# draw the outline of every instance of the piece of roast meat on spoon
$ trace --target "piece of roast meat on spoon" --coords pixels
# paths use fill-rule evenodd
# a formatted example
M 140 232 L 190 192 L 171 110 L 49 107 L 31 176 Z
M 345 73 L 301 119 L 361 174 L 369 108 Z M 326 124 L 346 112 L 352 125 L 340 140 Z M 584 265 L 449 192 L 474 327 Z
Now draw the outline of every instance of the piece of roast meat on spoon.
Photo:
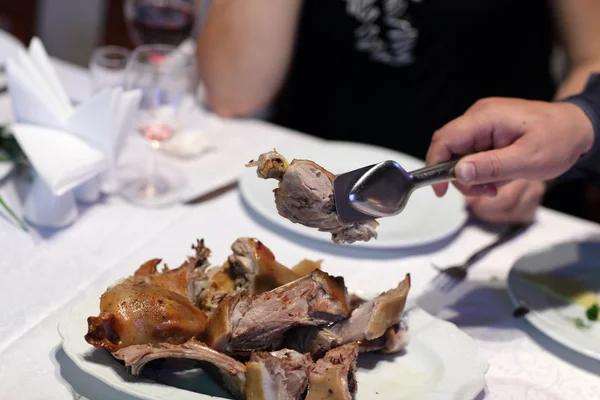
M 257 161 L 251 161 L 246 167 L 257 167 L 257 175 L 264 179 L 275 179 L 279 181 L 279 187 L 274 190 L 276 206 L 279 214 L 293 222 L 317 229 L 321 231 L 331 233 L 334 243 L 353 243 L 357 241 L 368 241 L 377 237 L 376 227 L 380 224 L 375 220 L 370 220 L 352 223 L 345 223 L 340 221 L 336 213 L 333 184 L 335 177 L 332 173 L 312 161 L 295 159 L 290 163 L 280 154 L 274 150 L 260 155 Z
M 192 339 L 182 344 L 176 345 L 162 343 L 157 347 L 149 345 L 136 345 L 123 348 L 112 354 L 117 358 L 124 361 L 125 365 L 131 368 L 132 375 L 140 375 L 144 367 L 152 361 L 160 359 L 178 359 L 195 360 L 199 362 L 201 367 L 237 399 L 245 399 L 246 369 L 244 364 L 226 355 L 220 353 L 200 342 Z
M 346 289 L 342 278 L 335 278 L 319 270 L 315 270 L 311 274 L 268 292 L 254 296 L 246 292 L 226 297 L 211 315 L 207 325 L 207 330 L 205 335 L 206 343 L 217 350 L 230 354 L 244 354 L 259 350 L 275 350 L 282 343 L 284 333 L 295 326 L 315 326 L 327 324 L 345 319 L 350 314 L 346 296 Z
M 246 400 L 300 400 L 305 393 L 308 385 L 309 375 L 314 365 L 310 356 L 301 354 L 288 348 L 273 352 L 254 352 L 246 364 Z

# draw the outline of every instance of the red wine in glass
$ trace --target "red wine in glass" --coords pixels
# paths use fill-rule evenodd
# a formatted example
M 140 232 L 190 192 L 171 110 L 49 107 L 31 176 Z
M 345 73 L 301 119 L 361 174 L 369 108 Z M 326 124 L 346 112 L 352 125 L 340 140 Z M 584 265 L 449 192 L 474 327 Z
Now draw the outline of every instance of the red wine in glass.
M 132 38 L 137 45 L 146 44 L 165 44 L 177 46 L 189 37 L 193 28 L 195 19 L 193 3 L 191 1 L 177 0 L 128 0 L 125 4 L 125 14 L 129 24 Z

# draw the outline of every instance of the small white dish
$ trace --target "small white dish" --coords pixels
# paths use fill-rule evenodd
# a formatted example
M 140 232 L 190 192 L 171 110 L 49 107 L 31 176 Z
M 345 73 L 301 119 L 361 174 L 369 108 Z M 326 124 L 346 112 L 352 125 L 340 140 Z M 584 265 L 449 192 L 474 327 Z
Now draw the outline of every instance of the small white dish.
M 412 194 L 406 207 L 402 213 L 393 217 L 379 219 L 380 225 L 377 229 L 378 239 L 367 242 L 357 242 L 350 245 L 377 248 L 392 248 L 425 245 L 448 237 L 460 230 L 468 218 L 463 196 L 451 186 L 447 194 L 442 198 L 436 197 L 432 189 L 427 187 L 418 189 Z M 424 162 L 408 155 L 384 148 L 359 143 L 328 141 L 297 146 L 280 146 L 275 149 L 290 161 L 295 158 L 312 160 L 335 174 L 339 174 L 386 160 L 395 160 L 408 171 L 424 167 Z M 256 177 L 256 168 L 247 168 L 241 176 L 239 184 L 242 196 L 251 208 L 268 221 L 285 229 L 306 237 L 333 244 L 330 234 L 298 224 L 293 223 L 278 214 L 275 204 L 273 191 L 277 186 L 276 180 L 264 180 Z M 265 152 L 271 149 L 265 146 Z
M 477 345 L 472 338 L 458 329 L 455 325 L 432 316 L 421 309 L 416 308 L 408 313 L 409 343 L 406 352 L 394 355 L 360 354 L 357 374 L 358 388 L 357 399 L 402 400 L 472 400 L 483 390 L 488 363 L 481 355 Z M 83 339 L 87 329 L 87 317 L 98 314 L 100 293 L 89 297 L 73 309 L 59 324 L 58 329 L 63 341 L 62 345 L 65 352 L 79 368 L 110 386 L 116 390 L 142 399 L 161 400 L 194 400 L 224 398 L 231 398 L 210 379 L 199 371 L 187 376 L 172 377 L 177 387 L 131 376 L 122 364 L 105 351 L 94 348 Z

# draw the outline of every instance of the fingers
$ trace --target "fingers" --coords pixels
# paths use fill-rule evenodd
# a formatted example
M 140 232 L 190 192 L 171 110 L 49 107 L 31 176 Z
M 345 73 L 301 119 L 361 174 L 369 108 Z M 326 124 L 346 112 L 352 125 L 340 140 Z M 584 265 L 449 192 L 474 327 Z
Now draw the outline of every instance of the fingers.
M 506 185 L 500 189 L 498 196 L 493 198 L 479 197 L 467 197 L 467 203 L 472 213 L 481 220 L 494 223 L 529 223 L 533 220 L 546 186 L 541 182 L 536 182 L 520 180 Z
M 442 183 L 434 185 L 433 184 L 433 189 L 436 196 L 441 197 L 447 192 L 448 187 L 448 183 Z
M 426 161 L 427 165 L 449 160 L 455 155 L 460 155 L 472 153 L 476 147 L 481 148 L 491 148 L 491 135 L 493 126 L 486 119 L 475 113 L 466 114 L 451 121 L 444 126 L 433 135 L 431 144 L 426 156 Z
M 510 180 L 529 177 L 530 169 L 530 158 L 527 151 L 521 150 L 520 146 L 515 144 L 508 147 L 479 153 L 467 156 L 460 160 L 456 167 L 456 177 L 458 182 L 464 185 L 477 185 L 493 183 Z

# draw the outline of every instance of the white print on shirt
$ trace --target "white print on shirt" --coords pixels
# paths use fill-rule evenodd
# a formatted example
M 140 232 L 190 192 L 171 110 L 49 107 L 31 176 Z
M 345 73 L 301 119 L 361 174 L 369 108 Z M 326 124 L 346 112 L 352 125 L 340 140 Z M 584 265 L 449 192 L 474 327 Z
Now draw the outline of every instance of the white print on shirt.
M 394 66 L 405 66 L 414 62 L 413 50 L 417 40 L 418 32 L 407 19 L 409 0 L 352 0 L 345 0 L 347 13 L 359 21 L 361 25 L 355 30 L 356 41 L 355 46 L 358 51 L 368 52 L 375 61 Z M 377 20 L 381 20 L 381 25 L 385 28 L 383 33 Z M 422 0 L 410 0 L 415 3 Z M 381 37 L 385 32 L 385 38 Z

